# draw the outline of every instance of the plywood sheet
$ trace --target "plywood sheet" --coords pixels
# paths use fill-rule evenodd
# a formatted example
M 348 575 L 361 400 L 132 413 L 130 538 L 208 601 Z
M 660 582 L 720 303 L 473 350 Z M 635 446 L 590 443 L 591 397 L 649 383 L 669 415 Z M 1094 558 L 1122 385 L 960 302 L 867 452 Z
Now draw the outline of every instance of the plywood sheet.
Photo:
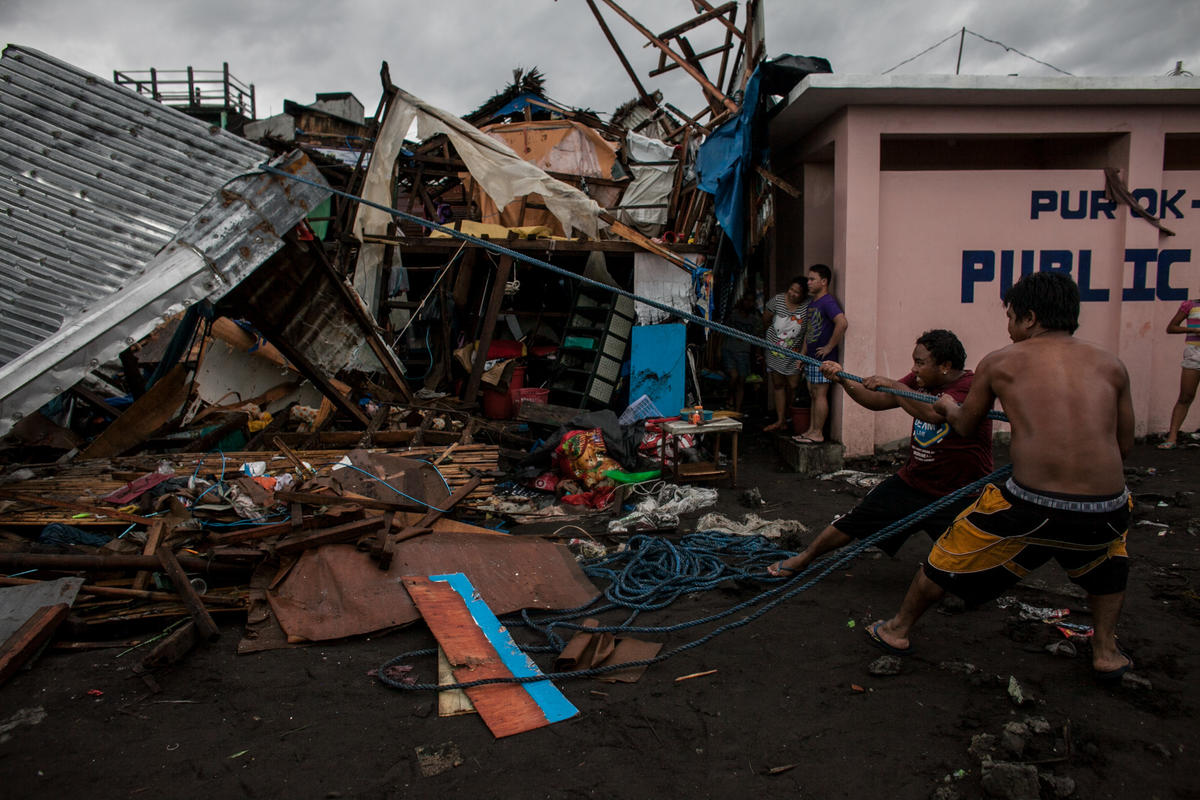
M 289 637 L 318 641 L 357 635 L 408 624 L 421 617 L 399 580 L 403 577 L 463 572 L 472 580 L 482 598 L 497 615 L 525 608 L 548 609 L 574 608 L 592 601 L 599 593 L 565 546 L 540 539 L 490 534 L 436 532 L 397 544 L 390 569 L 382 572 L 368 554 L 356 550 L 353 545 L 328 545 L 304 553 L 284 581 L 267 595 L 277 618 Z
M 540 674 L 535 666 L 518 648 L 463 574 L 458 574 L 434 580 L 416 576 L 404 578 L 403 583 L 440 645 L 452 667 L 457 680 L 464 682 L 486 679 Z M 495 736 L 502 737 L 538 728 L 575 715 L 577 711 L 548 680 L 530 684 L 500 683 L 469 688 L 465 690 L 481 717 Z

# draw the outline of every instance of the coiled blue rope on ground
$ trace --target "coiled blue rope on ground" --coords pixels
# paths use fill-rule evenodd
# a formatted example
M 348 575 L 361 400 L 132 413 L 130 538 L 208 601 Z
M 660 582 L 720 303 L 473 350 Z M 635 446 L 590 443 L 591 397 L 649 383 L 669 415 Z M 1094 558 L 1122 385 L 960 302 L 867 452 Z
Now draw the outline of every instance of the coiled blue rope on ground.
M 652 658 L 586 669 L 547 673 L 525 677 L 493 678 L 447 685 L 420 683 L 407 683 L 389 677 L 386 673 L 389 668 L 410 659 L 436 653 L 433 649 L 410 651 L 399 655 L 384 663 L 377 671 L 379 681 L 392 688 L 409 691 L 438 691 L 448 689 L 463 689 L 498 683 L 522 683 L 592 677 L 616 671 L 653 665 L 706 643 L 725 632 L 745 626 L 791 598 L 813 587 L 828 575 L 846 565 L 875 544 L 915 524 L 961 498 L 979 492 L 987 483 L 1000 480 L 1011 472 L 1011 466 L 1006 466 L 938 500 L 926 507 L 818 561 L 784 582 L 726 610 L 703 618 L 667 626 L 635 626 L 629 625 L 588 627 L 568 621 L 561 615 L 543 621 L 547 629 L 558 628 L 596 632 L 637 633 L 669 633 L 717 621 L 756 606 L 755 611 L 715 628 L 699 638 L 663 652 Z M 640 567 L 632 571 L 638 579 L 631 589 L 621 589 L 618 594 L 628 593 L 653 598 L 644 591 L 645 576 Z M 655 559 L 665 564 L 680 565 L 688 563 L 688 558 L 655 554 Z M 761 573 L 751 573 L 744 568 L 732 568 L 726 580 L 740 576 L 762 579 Z M 766 552 L 756 552 L 756 545 L 746 545 L 749 563 L 757 564 Z M 659 584 L 670 584 L 670 591 L 679 597 L 673 576 L 663 575 L 654 577 Z M 610 568 L 617 558 L 605 556 L 599 569 L 616 574 L 624 571 Z M 714 579 L 705 571 L 691 591 L 698 591 Z M 601 611 L 587 607 L 566 612 L 576 617 Z M 701 545 L 717 532 L 699 533 Z M 706 561 L 698 558 L 695 563 L 709 569 Z M 656 600 L 648 599 L 646 605 L 656 605 Z M 619 607 L 617 603 L 610 603 L 607 608 Z

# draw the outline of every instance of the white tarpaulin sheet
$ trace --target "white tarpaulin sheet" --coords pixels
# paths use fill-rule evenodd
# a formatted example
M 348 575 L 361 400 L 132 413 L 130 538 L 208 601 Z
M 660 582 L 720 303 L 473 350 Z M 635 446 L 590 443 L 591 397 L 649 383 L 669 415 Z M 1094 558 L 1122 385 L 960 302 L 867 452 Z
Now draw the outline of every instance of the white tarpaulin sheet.
M 662 257 L 651 253 L 640 252 L 634 254 L 634 293 L 684 311 L 691 311 L 693 303 L 693 293 L 690 275 Z M 636 303 L 635 312 L 638 325 L 654 324 L 672 318 L 665 312 L 642 303 Z
M 452 114 L 432 106 L 402 90 L 397 90 L 378 136 L 363 190 L 364 199 L 390 207 L 392 169 L 407 133 L 415 120 L 418 127 L 418 137 L 423 140 L 440 133 L 447 135 L 472 176 L 500 209 L 516 198 L 535 193 L 541 196 L 550 212 L 560 221 L 569 236 L 574 229 L 597 239 L 601 207 L 581 191 L 551 177 L 535 165 L 525 161 L 506 145 Z M 377 306 L 377 276 L 382 262 L 383 245 L 365 245 L 361 248 L 353 284 L 371 310 Z M 360 206 L 354 226 L 355 234 L 361 239 L 364 233 L 382 234 L 391 218 L 388 213 L 365 205 Z
M 672 191 L 677 164 L 674 155 L 674 146 L 629 131 L 626 138 L 627 153 L 633 178 L 622 197 L 618 218 L 649 236 L 659 235 L 667 221 L 669 197 Z M 639 208 L 626 208 L 626 206 L 644 206 Z

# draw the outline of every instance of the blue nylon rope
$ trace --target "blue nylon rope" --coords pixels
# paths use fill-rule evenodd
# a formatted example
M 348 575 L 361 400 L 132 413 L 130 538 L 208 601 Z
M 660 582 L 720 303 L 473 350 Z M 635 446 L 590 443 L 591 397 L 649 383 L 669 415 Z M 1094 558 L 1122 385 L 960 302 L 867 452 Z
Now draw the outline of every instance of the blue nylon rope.
M 321 189 L 387 213 L 397 218 L 445 233 L 454 238 L 469 242 L 495 253 L 507 256 L 597 288 L 632 299 L 675 317 L 718 331 L 724 335 L 754 344 L 808 364 L 819 366 L 822 362 L 818 359 L 782 347 L 718 322 L 672 307 L 660 302 L 578 274 L 525 254 L 504 247 L 490 240 L 479 238 L 417 216 L 364 199 L 350 193 L 319 184 L 265 164 L 260 167 L 261 172 L 283 177 Z M 880 387 L 877 391 L 928 403 L 934 402 L 937 398 L 923 393 Z M 862 383 L 864 378 L 839 370 L 837 377 Z M 992 420 L 1009 421 L 1002 411 L 990 410 L 987 415 Z M 694 273 L 697 267 L 684 259 Z
M 492 678 L 446 685 L 406 682 L 388 677 L 387 669 L 409 659 L 434 654 L 433 648 L 407 652 L 386 661 L 377 671 L 378 680 L 391 688 L 408 691 L 439 691 L 449 689 L 463 689 L 499 683 L 529 683 L 548 680 L 592 677 L 616 671 L 649 666 L 705 644 L 724 632 L 745 626 L 791 598 L 814 586 L 827 576 L 852 561 L 868 548 L 920 521 L 964 496 L 980 491 L 986 484 L 1004 478 L 1012 469 L 1005 466 L 911 514 L 829 557 L 822 559 L 781 584 L 735 606 L 707 617 L 667 626 L 609 626 L 589 627 L 565 621 L 553 621 L 551 625 L 573 630 L 586 630 L 591 632 L 650 633 L 669 633 L 717 621 L 757 605 L 761 606 L 748 614 L 718 627 L 700 637 L 651 658 L 579 670 L 545 673 L 533 676 Z M 697 591 L 720 583 L 710 574 L 711 566 L 705 559 L 700 558 L 694 563 L 705 570 L 697 579 L 696 586 L 682 591 Z M 623 554 L 617 554 L 589 563 L 587 570 L 604 569 Z M 757 577 L 747 571 L 728 568 L 722 580 L 741 577 Z M 664 556 L 656 552 L 653 558 L 672 564 L 685 562 L 684 556 Z M 703 541 L 716 541 L 721 534 L 710 532 L 701 535 Z M 673 575 L 659 577 L 659 583 L 673 583 Z M 762 545 L 744 545 L 751 554 Z M 637 604 L 660 607 L 655 600 Z M 631 594 L 640 596 L 646 593 L 636 588 Z M 764 553 L 760 552 L 750 562 L 760 559 Z M 675 592 L 677 587 L 672 584 L 670 592 Z M 603 609 L 592 609 L 591 614 Z

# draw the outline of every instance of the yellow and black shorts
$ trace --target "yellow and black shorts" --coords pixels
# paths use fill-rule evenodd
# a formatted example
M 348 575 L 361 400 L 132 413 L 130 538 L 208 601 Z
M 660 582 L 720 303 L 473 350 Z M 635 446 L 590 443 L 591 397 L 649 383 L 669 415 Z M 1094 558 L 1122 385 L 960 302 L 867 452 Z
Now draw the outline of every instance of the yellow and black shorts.
M 1108 497 L 1085 497 L 1032 491 L 1010 479 L 1004 487 L 989 484 L 976 502 L 959 514 L 954 523 L 936 541 L 924 565 L 925 574 L 944 589 L 973 605 L 995 598 L 1052 557 L 1063 567 L 1070 579 L 1091 594 L 1102 595 L 1124 592 L 1128 576 L 1127 532 L 1133 503 L 1128 491 Z

